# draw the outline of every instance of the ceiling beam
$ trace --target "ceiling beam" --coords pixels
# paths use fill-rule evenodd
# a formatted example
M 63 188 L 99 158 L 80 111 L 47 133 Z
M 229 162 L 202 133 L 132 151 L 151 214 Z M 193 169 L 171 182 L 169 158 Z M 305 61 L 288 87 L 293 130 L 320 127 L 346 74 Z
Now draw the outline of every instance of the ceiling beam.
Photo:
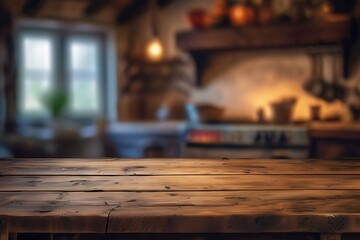
M 89 0 L 89 3 L 87 7 L 85 8 L 84 13 L 87 16 L 91 16 L 99 12 L 109 5 L 111 2 L 111 0 Z
M 176 0 L 158 0 L 158 5 L 162 8 L 166 7 L 174 2 Z
M 133 2 L 123 9 L 119 11 L 117 18 L 117 23 L 120 24 L 126 24 L 130 22 L 140 15 L 144 13 L 149 6 L 149 0 L 146 1 L 142 0 L 133 0 Z M 157 0 L 157 3 L 160 8 L 162 8 L 166 7 L 175 1 L 176 0 Z
M 144 13 L 148 6 L 147 1 L 141 0 L 134 0 L 133 2 L 119 12 L 116 20 L 118 24 L 126 24 L 130 22 L 137 16 L 143 13 Z
M 28 16 L 32 16 L 36 14 L 42 7 L 46 1 L 44 0 L 27 0 L 23 6 L 22 10 L 23 14 L 27 15 Z
M 0 3 L 0 32 L 2 28 L 5 28 L 11 25 L 12 19 L 11 13 L 9 11 L 5 6 L 1 0 Z

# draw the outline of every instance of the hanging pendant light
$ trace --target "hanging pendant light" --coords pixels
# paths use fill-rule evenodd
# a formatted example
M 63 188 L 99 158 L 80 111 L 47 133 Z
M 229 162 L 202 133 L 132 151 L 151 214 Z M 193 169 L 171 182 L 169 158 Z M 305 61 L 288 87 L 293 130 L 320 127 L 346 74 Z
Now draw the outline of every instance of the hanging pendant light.
M 146 48 L 146 56 L 148 60 L 155 62 L 162 60 L 164 56 L 164 50 L 163 45 L 160 39 L 159 39 L 157 26 L 156 15 L 157 5 L 156 0 L 151 0 L 151 4 L 150 8 L 151 14 L 151 38 L 149 42 L 147 43 Z
M 154 37 L 153 37 L 148 44 L 146 50 L 148 59 L 154 61 L 160 61 L 163 57 L 164 52 L 163 47 L 161 42 L 158 38 Z

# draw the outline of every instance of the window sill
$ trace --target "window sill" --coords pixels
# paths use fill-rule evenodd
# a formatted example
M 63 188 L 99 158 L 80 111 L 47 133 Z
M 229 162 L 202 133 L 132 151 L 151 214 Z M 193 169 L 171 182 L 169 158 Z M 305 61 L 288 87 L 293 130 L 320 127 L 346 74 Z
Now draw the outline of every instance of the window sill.
M 96 125 L 89 125 L 85 126 L 75 127 L 73 126 L 69 127 L 65 126 L 61 127 L 57 127 L 56 129 L 49 127 L 43 127 L 23 126 L 18 128 L 16 132 L 7 137 L 13 138 L 11 137 L 22 138 L 26 138 L 43 141 L 56 140 L 70 140 L 87 139 L 96 137 L 97 133 L 97 129 Z

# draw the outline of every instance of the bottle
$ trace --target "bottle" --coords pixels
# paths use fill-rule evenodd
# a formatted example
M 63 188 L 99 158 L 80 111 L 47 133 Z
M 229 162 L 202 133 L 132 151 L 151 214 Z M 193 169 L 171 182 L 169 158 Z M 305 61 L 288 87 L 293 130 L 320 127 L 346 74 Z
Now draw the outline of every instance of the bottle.
M 226 25 L 227 17 L 228 4 L 228 0 L 216 0 L 213 8 L 208 12 L 207 17 L 207 24 L 206 22 L 207 27 L 217 27 L 224 26 Z
M 274 19 L 274 11 L 272 5 L 272 1 L 270 0 L 264 0 L 260 6 L 258 7 L 257 14 L 257 22 L 262 25 L 270 24 Z
M 281 22 L 285 23 L 290 22 L 290 12 L 292 3 L 291 1 L 293 0 L 275 0 L 272 5 L 275 17 L 280 22 Z

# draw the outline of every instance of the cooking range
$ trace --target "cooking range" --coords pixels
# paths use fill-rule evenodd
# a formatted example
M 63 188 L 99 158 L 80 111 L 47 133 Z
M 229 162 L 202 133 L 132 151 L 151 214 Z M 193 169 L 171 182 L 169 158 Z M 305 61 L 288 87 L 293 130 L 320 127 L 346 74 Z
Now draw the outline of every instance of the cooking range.
M 276 158 L 295 159 L 308 158 L 309 154 L 309 142 L 308 131 L 305 126 L 289 125 L 245 125 L 211 124 L 205 124 L 198 123 L 188 125 L 185 136 L 185 145 L 183 155 L 189 158 Z

